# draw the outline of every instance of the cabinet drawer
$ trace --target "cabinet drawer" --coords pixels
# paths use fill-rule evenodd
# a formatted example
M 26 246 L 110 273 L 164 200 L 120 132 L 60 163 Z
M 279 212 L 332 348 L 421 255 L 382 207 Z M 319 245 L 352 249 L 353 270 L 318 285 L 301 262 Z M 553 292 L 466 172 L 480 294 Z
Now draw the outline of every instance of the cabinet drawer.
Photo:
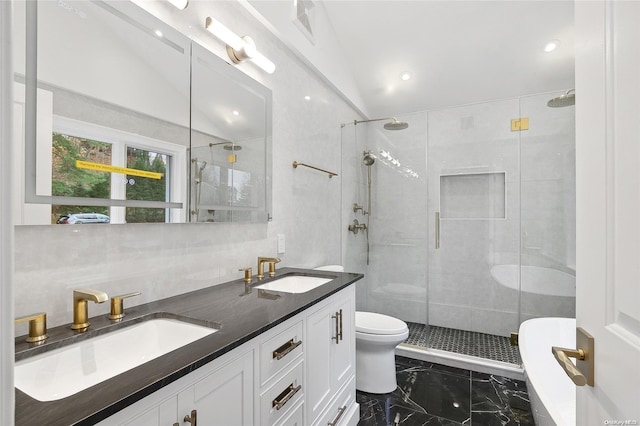
M 349 416 L 352 406 L 355 402 L 355 377 L 352 377 L 340 391 L 337 397 L 332 401 L 327 409 L 322 413 L 314 424 L 314 425 L 319 426 L 319 425 L 326 426 L 326 425 L 339 426 L 347 425 L 349 420 Z
M 292 408 L 291 412 L 284 415 L 282 419 L 277 423 L 277 426 L 303 426 L 304 408 L 304 403 L 300 402 L 298 406 L 294 408 Z
M 303 386 L 303 363 L 302 359 L 297 365 L 287 372 L 260 396 L 260 414 L 261 424 L 266 425 L 273 425 L 279 421 L 285 415 L 300 401 L 302 401 L 304 391 Z
M 299 355 L 303 353 L 302 334 L 303 327 L 300 321 L 260 344 L 260 380 L 262 386 L 273 377 L 294 361 Z

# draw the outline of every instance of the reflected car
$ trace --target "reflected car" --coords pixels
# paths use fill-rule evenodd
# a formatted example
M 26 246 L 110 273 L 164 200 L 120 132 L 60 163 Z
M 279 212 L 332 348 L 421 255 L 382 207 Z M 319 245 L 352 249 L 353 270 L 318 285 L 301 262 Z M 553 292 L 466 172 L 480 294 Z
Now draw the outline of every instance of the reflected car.
M 70 214 L 62 215 L 57 221 L 58 224 L 79 224 L 102 223 L 110 223 L 110 217 L 103 214 L 93 213 L 77 213 L 75 214 Z

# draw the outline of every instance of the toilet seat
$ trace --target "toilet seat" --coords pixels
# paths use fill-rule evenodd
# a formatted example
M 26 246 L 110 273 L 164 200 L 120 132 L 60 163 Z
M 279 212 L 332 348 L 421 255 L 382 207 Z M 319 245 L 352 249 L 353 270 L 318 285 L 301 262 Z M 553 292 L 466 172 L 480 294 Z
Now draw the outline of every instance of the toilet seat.
M 356 333 L 360 333 L 378 335 L 398 335 L 403 334 L 409 330 L 406 323 L 399 319 L 378 313 L 357 311 L 355 314 L 355 325 Z

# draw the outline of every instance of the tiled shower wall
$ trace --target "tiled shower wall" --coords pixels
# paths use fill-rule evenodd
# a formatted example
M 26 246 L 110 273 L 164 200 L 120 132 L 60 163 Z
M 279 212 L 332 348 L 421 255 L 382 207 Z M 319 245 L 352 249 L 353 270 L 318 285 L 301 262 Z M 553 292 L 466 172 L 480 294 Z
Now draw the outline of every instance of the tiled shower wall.
M 127 301 L 130 306 L 242 277 L 237 268 L 255 266 L 257 256 L 276 255 L 276 235 L 285 234 L 286 251 L 279 266 L 313 267 L 320 264 L 341 263 L 340 195 L 342 175 L 328 180 L 326 174 L 291 166 L 294 159 L 334 171 L 340 171 L 341 160 L 339 123 L 358 118 L 357 112 L 311 71 L 289 50 L 236 2 L 216 2 L 214 14 L 221 22 L 243 34 L 249 34 L 260 42 L 260 48 L 278 67 L 274 75 L 267 75 L 251 64 L 242 64 L 240 68 L 273 90 L 273 221 L 262 224 L 147 224 L 69 227 L 65 226 L 17 226 L 15 236 L 15 314 L 20 315 L 42 311 L 47 312 L 49 327 L 72 322 L 72 289 L 82 287 L 93 287 L 114 295 L 141 290 L 142 295 Z M 193 2 L 184 12 L 179 12 L 165 2 L 150 2 L 152 11 L 220 56 L 226 55 L 223 44 L 201 29 L 194 29 L 209 2 Z M 107 313 L 107 303 L 89 306 L 90 316 Z M 26 326 L 18 325 L 16 335 L 26 334 Z M 311 101 L 303 99 L 309 94 Z
M 345 175 L 343 195 L 343 222 L 349 223 L 355 218 L 366 222 L 365 216 L 348 209 L 353 203 L 366 204 L 367 170 L 362 164 L 362 151 L 371 150 L 380 157 L 384 152 L 401 162 L 399 166 L 381 158 L 372 166 L 372 209 L 370 233 L 370 265 L 366 266 L 366 241 L 364 233 L 345 235 L 343 246 L 347 268 L 366 272 L 366 277 L 358 286 L 358 309 L 384 313 L 407 321 L 505 336 L 518 329 L 521 320 L 542 316 L 575 316 L 575 289 L 569 289 L 567 297 L 544 294 L 546 290 L 519 291 L 519 265 L 538 267 L 533 272 L 554 272 L 570 283 L 575 278 L 575 144 L 573 107 L 557 109 L 547 108 L 546 101 L 562 93 L 558 92 L 497 101 L 400 116 L 410 124 L 407 130 L 390 132 L 382 130 L 382 122 L 343 127 L 343 171 Z M 494 266 L 513 266 L 513 288 L 498 280 Z M 529 131 L 511 132 L 510 120 L 521 116 L 530 118 Z M 440 248 L 435 248 L 435 212 L 443 213 L 440 223 Z M 407 168 L 417 174 L 406 173 Z

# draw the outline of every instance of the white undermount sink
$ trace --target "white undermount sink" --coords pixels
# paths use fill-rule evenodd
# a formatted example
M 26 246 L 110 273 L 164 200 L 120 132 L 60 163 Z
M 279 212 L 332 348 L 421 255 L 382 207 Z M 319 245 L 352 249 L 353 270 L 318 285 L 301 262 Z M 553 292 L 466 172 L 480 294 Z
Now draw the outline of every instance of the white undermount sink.
M 51 401 L 65 398 L 124 372 L 213 333 L 216 329 L 172 319 L 156 318 L 88 339 L 16 362 L 15 369 L 15 386 L 23 392 L 40 401 Z
M 294 276 L 286 276 L 270 282 L 256 286 L 255 288 L 280 292 L 291 293 L 303 293 L 309 291 L 333 280 L 333 278 L 329 278 L 306 276 L 292 275 Z

